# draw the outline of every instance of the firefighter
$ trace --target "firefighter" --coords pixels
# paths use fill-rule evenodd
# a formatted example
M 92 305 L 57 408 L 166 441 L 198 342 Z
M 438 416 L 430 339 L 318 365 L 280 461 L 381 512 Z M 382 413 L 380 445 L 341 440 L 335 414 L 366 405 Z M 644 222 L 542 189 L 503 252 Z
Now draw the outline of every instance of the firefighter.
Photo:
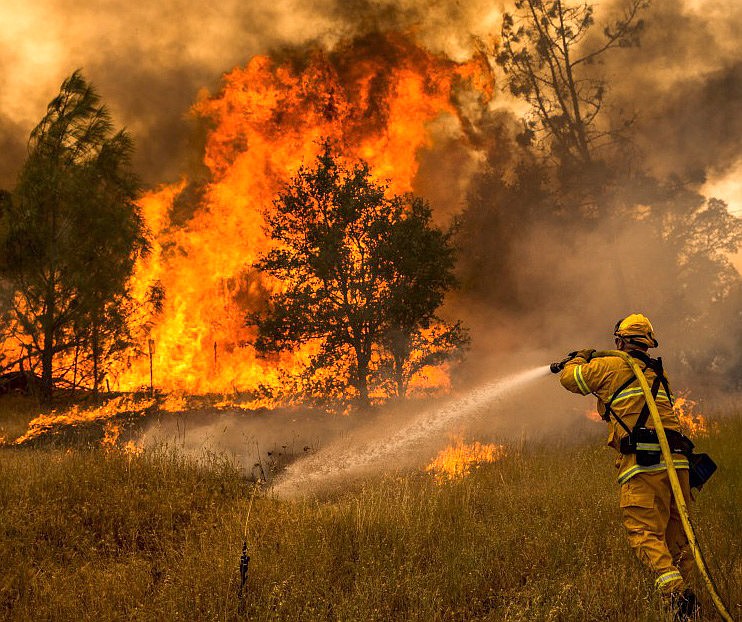
M 698 606 L 695 595 L 686 585 L 695 565 L 673 496 L 669 478 L 641 387 L 625 361 L 618 357 L 591 358 L 595 350 L 581 350 L 564 365 L 560 378 L 561 384 L 569 391 L 583 395 L 594 394 L 598 400 L 598 411 L 610 425 L 608 444 L 619 453 L 616 463 L 620 487 L 620 505 L 623 524 L 630 544 L 640 560 L 654 572 L 656 589 L 674 613 L 674 620 L 688 620 L 697 613 Z M 673 410 L 673 397 L 660 359 L 649 358 L 647 352 L 658 345 L 651 322 L 643 314 L 632 314 L 618 322 L 614 329 L 615 346 L 636 359 L 643 371 L 651 388 L 673 452 L 673 460 L 686 502 L 690 501 L 689 462 L 684 454 L 687 440 L 680 432 L 678 419 Z

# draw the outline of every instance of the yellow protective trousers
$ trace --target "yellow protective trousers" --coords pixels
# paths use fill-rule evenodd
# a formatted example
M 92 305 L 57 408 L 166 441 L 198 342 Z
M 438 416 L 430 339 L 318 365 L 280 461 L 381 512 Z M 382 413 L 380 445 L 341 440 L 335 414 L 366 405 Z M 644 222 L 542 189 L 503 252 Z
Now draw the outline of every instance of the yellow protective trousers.
M 620 501 L 623 524 L 627 533 L 629 542 L 640 560 L 656 574 L 655 586 L 662 596 L 682 591 L 694 568 L 694 563 L 687 538 L 684 532 L 679 512 L 674 500 L 667 471 L 651 473 L 638 473 L 621 486 Z M 690 504 L 690 491 L 688 470 L 680 468 L 677 472 L 686 504 Z

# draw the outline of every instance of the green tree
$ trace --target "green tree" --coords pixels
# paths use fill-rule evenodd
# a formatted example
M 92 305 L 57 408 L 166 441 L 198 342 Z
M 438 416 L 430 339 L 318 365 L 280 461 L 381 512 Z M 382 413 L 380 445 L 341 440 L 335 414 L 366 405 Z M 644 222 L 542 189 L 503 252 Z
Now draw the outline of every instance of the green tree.
M 70 364 L 71 352 L 82 350 L 89 361 L 92 388 L 96 389 L 101 378 L 101 364 L 112 342 L 120 341 L 126 332 L 127 308 L 130 302 L 127 284 L 137 257 L 147 250 L 145 226 L 135 201 L 140 191 L 139 182 L 130 167 L 132 143 L 125 131 L 114 132 L 109 112 L 78 70 L 64 81 L 58 95 L 49 104 L 46 114 L 30 136 L 29 151 L 12 198 L 6 205 L 3 272 L 15 291 L 12 313 L 16 322 L 17 334 L 27 349 L 29 360 L 40 359 L 43 397 L 48 401 L 52 395 L 56 374 L 63 375 L 73 367 L 78 371 L 77 358 Z
M 308 368 L 309 374 L 331 369 L 348 369 L 349 379 L 341 384 L 353 386 L 360 406 L 369 405 L 369 389 L 385 383 L 384 371 L 390 369 L 397 395 L 404 397 L 410 379 L 426 365 L 437 364 L 456 355 L 467 340 L 460 324 L 448 325 L 435 315 L 446 293 L 453 285 L 454 251 L 448 234 L 432 226 L 430 208 L 420 199 L 409 195 L 388 197 L 386 187 L 372 182 L 368 165 L 363 161 L 345 169 L 326 144 L 313 169 L 303 167 L 274 203 L 274 209 L 266 213 L 267 230 L 276 247 L 260 259 L 257 266 L 281 281 L 283 291 L 270 297 L 266 311 L 249 317 L 249 322 L 257 326 L 256 348 L 263 353 L 291 349 L 311 341 L 320 345 Z M 338 382 L 338 374 L 331 374 L 333 384 Z

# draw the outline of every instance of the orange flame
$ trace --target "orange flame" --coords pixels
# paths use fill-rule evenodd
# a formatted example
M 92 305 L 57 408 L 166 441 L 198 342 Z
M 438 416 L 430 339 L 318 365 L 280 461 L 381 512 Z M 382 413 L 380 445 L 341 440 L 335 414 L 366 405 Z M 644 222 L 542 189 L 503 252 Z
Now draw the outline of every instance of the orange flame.
M 127 457 L 131 458 L 140 456 L 144 452 L 144 448 L 132 440 L 128 440 L 122 447 L 122 451 Z
M 690 399 L 688 392 L 683 392 L 675 399 L 674 408 L 675 413 L 678 418 L 683 433 L 690 437 L 706 436 L 709 432 L 709 426 L 707 420 L 697 409 L 698 405 L 697 401 Z
M 442 482 L 466 477 L 474 469 L 484 463 L 494 463 L 506 455 L 505 446 L 496 444 L 483 444 L 477 441 L 467 444 L 460 437 L 455 439 L 454 443 L 441 451 L 425 470 L 434 475 L 437 481 Z
M 129 396 L 121 396 L 110 400 L 98 408 L 82 408 L 76 404 L 61 414 L 54 411 L 49 414 L 43 414 L 36 417 L 29 422 L 26 432 L 14 441 L 17 446 L 67 427 L 74 427 L 88 423 L 105 422 L 103 447 L 114 447 L 120 433 L 117 424 L 110 420 L 117 415 L 128 413 L 142 415 L 155 404 L 155 399 L 139 399 Z
M 109 451 L 115 448 L 119 437 L 121 433 L 121 426 L 113 421 L 107 421 L 104 427 L 104 436 L 101 441 L 101 445 L 105 450 Z
M 248 344 L 254 335 L 245 324 L 246 311 L 260 308 L 267 294 L 281 286 L 258 274 L 251 266 L 270 246 L 264 230 L 263 210 L 269 209 L 278 190 L 305 164 L 309 165 L 319 152 L 321 139 L 333 140 L 345 158 L 368 160 L 376 180 L 389 180 L 391 193 L 412 191 L 418 168 L 418 153 L 432 142 L 430 124 L 441 118 L 451 119 L 458 135 L 463 135 L 455 94 L 464 87 L 488 97 L 482 76 L 486 70 L 479 61 L 461 64 L 430 54 L 400 36 L 389 35 L 373 44 L 349 44 L 331 53 L 317 50 L 301 63 L 256 56 L 244 67 L 236 68 L 224 77 L 224 85 L 218 96 L 201 98 L 193 112 L 210 125 L 203 161 L 210 174 L 207 184 L 185 180 L 147 195 L 140 204 L 155 238 L 151 255 L 137 267 L 133 288 L 141 299 L 152 282 L 161 281 L 166 291 L 165 307 L 141 340 L 153 339 L 152 366 L 155 386 L 169 391 L 236 393 L 262 385 L 280 385 L 280 370 L 295 371 L 308 361 L 308 350 L 287 353 L 271 361 L 262 360 Z M 128 391 L 149 384 L 150 356 L 132 356 L 116 370 L 117 387 Z M 446 386 L 447 374 L 430 370 L 426 383 Z

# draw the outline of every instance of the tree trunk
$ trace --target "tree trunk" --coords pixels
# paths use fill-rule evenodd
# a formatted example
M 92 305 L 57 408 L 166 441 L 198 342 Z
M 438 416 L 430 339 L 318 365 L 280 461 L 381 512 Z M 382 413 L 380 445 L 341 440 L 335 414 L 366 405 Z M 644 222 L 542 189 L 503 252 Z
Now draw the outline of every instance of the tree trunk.
M 44 342 L 41 355 L 42 361 L 41 397 L 43 402 L 47 404 L 51 401 L 53 390 L 53 351 L 54 345 L 53 330 L 53 326 L 48 325 L 44 327 Z
M 356 356 L 356 377 L 355 386 L 359 393 L 357 400 L 360 409 L 365 410 L 370 406 L 368 391 L 368 379 L 370 356 L 366 351 L 362 344 L 356 344 L 354 348 Z
M 48 283 L 45 304 L 45 312 L 42 319 L 42 325 L 44 337 L 41 355 L 42 363 L 41 398 L 43 403 L 47 404 L 51 402 L 53 391 L 53 370 L 54 342 L 55 332 L 54 328 L 56 307 L 55 302 L 55 283 L 53 273 Z
M 80 347 L 79 345 L 79 341 L 76 341 L 74 357 L 73 370 L 72 394 L 73 399 L 75 394 L 77 386 L 78 369 L 79 351 Z
M 360 408 L 364 410 L 369 408 L 370 404 L 368 390 L 368 360 L 359 360 L 357 370 L 357 388 L 359 392 L 358 401 Z
M 99 329 L 97 320 L 94 320 L 92 330 L 92 343 L 93 369 L 93 390 L 96 400 L 98 396 L 99 372 L 99 360 L 100 356 L 99 337 Z
M 398 399 L 404 399 L 406 396 L 407 383 L 404 370 L 405 362 L 409 359 L 411 351 L 411 337 L 407 332 L 402 329 L 395 329 L 391 334 L 389 346 L 393 359 L 394 363 L 393 373 L 396 386 L 397 396 Z
M 398 399 L 404 399 L 406 396 L 406 383 L 404 375 L 404 364 L 405 358 L 396 353 L 394 355 L 395 366 L 394 371 L 397 388 L 397 395 Z

